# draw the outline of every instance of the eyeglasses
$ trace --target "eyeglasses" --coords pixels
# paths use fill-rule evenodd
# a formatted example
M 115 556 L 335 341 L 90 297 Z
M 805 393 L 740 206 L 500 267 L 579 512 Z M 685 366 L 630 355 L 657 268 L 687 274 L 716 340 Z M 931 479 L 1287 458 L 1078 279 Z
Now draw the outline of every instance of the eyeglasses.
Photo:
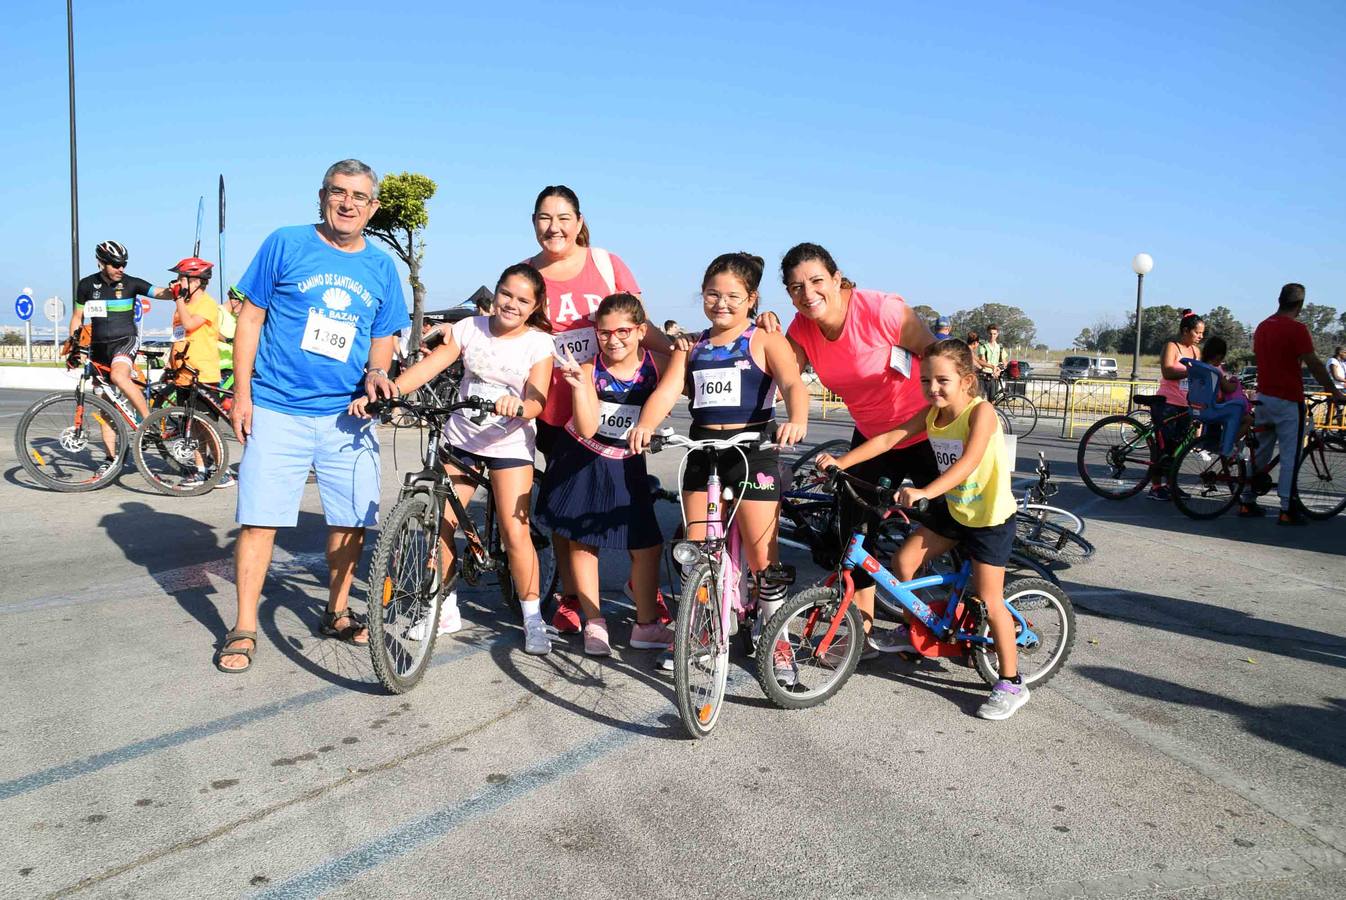
M 341 203 L 349 200 L 352 205 L 358 208 L 363 208 L 368 206 L 372 202 L 373 198 L 362 192 L 351 192 L 344 188 L 328 186 L 326 190 L 329 200 L 336 200 Z
M 735 293 L 721 294 L 715 291 L 704 291 L 703 298 L 706 305 L 715 306 L 722 301 L 731 309 L 737 309 L 743 306 L 749 299 L 747 296 Z
M 610 338 L 615 336 L 619 341 L 626 341 L 637 329 L 634 327 L 621 327 L 614 329 L 596 329 L 596 336 L 601 341 L 606 341 Z

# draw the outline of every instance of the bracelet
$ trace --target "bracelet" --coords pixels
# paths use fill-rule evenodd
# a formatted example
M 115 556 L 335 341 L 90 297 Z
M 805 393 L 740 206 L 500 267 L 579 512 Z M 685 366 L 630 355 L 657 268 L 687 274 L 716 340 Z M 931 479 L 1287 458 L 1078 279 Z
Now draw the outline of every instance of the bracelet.
M 366 374 L 369 375 L 377 374 L 386 379 L 388 376 L 386 369 L 375 367 L 375 368 L 366 368 Z

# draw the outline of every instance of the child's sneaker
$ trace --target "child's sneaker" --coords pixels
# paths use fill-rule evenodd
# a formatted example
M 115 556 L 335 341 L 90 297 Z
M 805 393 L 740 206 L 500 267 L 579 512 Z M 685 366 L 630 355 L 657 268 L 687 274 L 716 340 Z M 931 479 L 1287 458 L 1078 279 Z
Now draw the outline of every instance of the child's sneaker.
M 1172 497 L 1168 487 L 1165 485 L 1159 485 L 1152 488 L 1149 493 L 1150 499 L 1164 502 L 1171 501 Z
M 665 625 L 656 620 L 650 623 L 634 625 L 631 633 L 630 646 L 636 649 L 666 649 L 674 639 L 673 631 Z
M 1026 685 L 1016 685 L 1001 679 L 994 685 L 990 697 L 977 709 L 976 716 L 989 720 L 1006 720 L 1028 701 L 1030 693 Z
M 456 590 L 452 590 L 446 597 L 442 604 L 437 631 L 437 635 L 451 634 L 462 630 L 462 620 L 458 606 Z M 406 635 L 409 640 L 422 641 L 428 636 L 429 616 L 427 616 L 408 629 Z
M 791 646 L 786 640 L 776 640 L 773 656 L 774 673 L 778 683 L 786 687 L 793 687 L 797 682 L 797 668 Z
M 656 619 L 658 623 L 666 625 L 670 624 L 673 620 L 670 614 L 661 589 L 657 589 L 655 601 L 656 609 Z M 634 604 L 636 599 L 634 594 L 633 581 L 629 579 L 625 585 L 623 591 L 625 597 Z
M 654 667 L 656 671 L 664 673 L 670 673 L 674 671 L 675 663 L 674 653 L 670 645 L 664 652 L 660 653 L 656 659 Z
M 585 623 L 583 631 L 584 635 L 584 651 L 587 656 L 608 656 L 612 653 L 605 618 L 591 618 Z
M 898 625 L 896 628 L 873 635 L 873 644 L 881 653 L 903 653 L 916 654 L 916 650 L 912 644 L 908 627 L 904 625 Z
M 580 607 L 578 597 L 574 595 L 563 595 L 560 599 L 552 624 L 556 631 L 560 634 L 575 634 L 581 631 Z
M 549 632 L 544 622 L 539 618 L 529 620 L 525 620 L 524 626 L 525 634 L 525 653 L 532 655 L 548 655 L 552 648 Z

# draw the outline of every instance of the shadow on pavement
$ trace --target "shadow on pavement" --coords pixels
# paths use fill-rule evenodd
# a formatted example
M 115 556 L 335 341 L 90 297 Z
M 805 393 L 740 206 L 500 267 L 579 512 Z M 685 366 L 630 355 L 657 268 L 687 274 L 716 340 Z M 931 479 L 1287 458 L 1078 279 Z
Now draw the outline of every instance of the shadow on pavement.
M 1075 673 L 1117 691 L 1150 699 L 1238 716 L 1246 732 L 1262 739 L 1339 766 L 1346 765 L 1346 698 L 1323 698 L 1323 705 L 1314 706 L 1284 703 L 1271 706 L 1256 706 L 1152 676 L 1116 668 L 1085 665 L 1074 669 Z

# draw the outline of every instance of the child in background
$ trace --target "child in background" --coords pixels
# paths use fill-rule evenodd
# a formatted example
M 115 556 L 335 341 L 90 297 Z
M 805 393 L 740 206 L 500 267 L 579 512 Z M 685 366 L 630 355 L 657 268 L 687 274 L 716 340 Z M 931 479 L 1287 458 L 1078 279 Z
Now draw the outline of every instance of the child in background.
M 628 437 L 668 360 L 641 347 L 648 325 L 641 301 L 629 293 L 615 293 L 602 300 L 593 318 L 599 355 L 593 360 L 578 364 L 570 353 L 556 357 L 557 367 L 573 396 L 573 415 L 554 446 L 538 498 L 536 517 L 543 529 L 567 538 L 566 547 L 583 618 L 584 652 L 592 656 L 608 656 L 611 650 L 608 628 L 600 606 L 599 548 L 628 550 L 632 559 L 631 590 L 636 606 L 636 621 L 629 644 L 638 649 L 665 649 L 674 638 L 671 629 L 661 623 L 657 599 L 662 536 L 655 513 L 644 456 L 628 450 Z
M 977 395 L 978 371 L 968 345 L 955 339 L 933 343 L 922 360 L 921 381 L 932 407 L 891 431 L 867 441 L 836 460 L 826 454 L 818 456 L 819 469 L 835 464 L 843 469 L 876 456 L 926 429 L 941 475 L 924 488 L 905 487 L 898 494 L 898 503 L 909 507 L 924 499 L 945 498 L 931 505 L 927 519 L 900 547 L 896 560 L 898 579 L 909 580 L 928 562 L 959 545 L 973 560 L 969 588 L 985 605 L 1001 674 L 988 699 L 977 711 L 979 718 L 1005 720 L 1029 700 L 1029 691 L 1018 675 L 1014 620 L 1004 602 L 1004 577 L 1015 535 L 1014 518 L 1016 503 L 1010 487 L 1010 463 L 995 409 Z
M 1251 426 L 1251 405 L 1239 380 L 1227 374 L 1222 365 L 1227 355 L 1227 341 L 1215 335 L 1206 341 L 1201 350 L 1201 361 L 1219 370 L 1220 382 L 1217 389 L 1218 403 L 1213 409 L 1203 413 L 1208 417 L 1212 415 L 1219 416 L 1219 421 L 1205 420 L 1205 432 L 1202 446 L 1208 450 L 1231 456 L 1238 436 Z

